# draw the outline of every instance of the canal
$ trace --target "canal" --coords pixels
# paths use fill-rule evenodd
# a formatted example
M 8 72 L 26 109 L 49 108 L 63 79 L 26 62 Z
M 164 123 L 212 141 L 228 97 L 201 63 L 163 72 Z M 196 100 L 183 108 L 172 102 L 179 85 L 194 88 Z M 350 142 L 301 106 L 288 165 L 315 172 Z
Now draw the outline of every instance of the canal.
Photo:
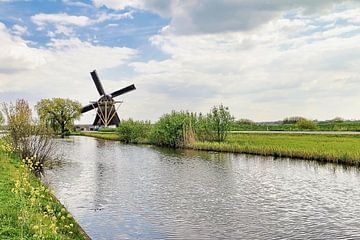
M 360 239 L 360 175 L 357 168 L 348 168 L 331 164 L 321 164 L 311 161 L 293 160 L 249 155 L 162 149 L 149 146 L 124 145 L 118 142 L 106 141 L 85 137 L 75 136 L 58 142 L 64 164 L 46 170 L 44 180 L 54 190 L 56 195 L 90 236 L 94 239 Z

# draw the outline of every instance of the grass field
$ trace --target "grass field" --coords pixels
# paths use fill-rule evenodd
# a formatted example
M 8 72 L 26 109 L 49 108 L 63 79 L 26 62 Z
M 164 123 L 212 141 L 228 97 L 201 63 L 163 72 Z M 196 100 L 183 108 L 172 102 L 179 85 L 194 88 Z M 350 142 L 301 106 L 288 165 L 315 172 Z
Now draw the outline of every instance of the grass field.
M 82 233 L 81 229 L 72 217 L 53 195 L 37 178 L 17 157 L 0 150 L 0 239 L 88 239 Z
M 227 140 L 223 143 L 196 142 L 193 146 L 194 149 L 230 152 L 255 154 L 306 159 L 347 164 L 352 165 L 360 165 L 360 136 L 350 135 L 316 135 L 294 134 L 256 134 L 252 133 L 248 134 L 242 133 L 233 133 L 228 135 Z
M 297 131 L 302 130 L 295 124 L 269 124 L 251 123 L 253 124 L 234 123 L 231 128 L 231 130 L 236 131 Z M 316 123 L 316 128 L 311 130 L 318 131 L 360 131 L 360 122 L 345 121 L 343 122 L 320 122 Z

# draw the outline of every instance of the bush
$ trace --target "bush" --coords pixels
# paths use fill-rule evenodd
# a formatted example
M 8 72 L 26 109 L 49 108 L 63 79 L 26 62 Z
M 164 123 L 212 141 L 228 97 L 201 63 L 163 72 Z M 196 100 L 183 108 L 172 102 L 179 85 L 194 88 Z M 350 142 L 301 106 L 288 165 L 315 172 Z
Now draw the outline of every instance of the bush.
M 151 125 L 149 121 L 135 121 L 131 119 L 124 121 L 122 121 L 120 125 L 117 129 L 120 139 L 120 141 L 127 143 L 143 143 L 147 141 L 151 127 Z
M 214 106 L 208 114 L 207 117 L 207 121 L 208 127 L 214 134 L 213 140 L 220 142 L 224 141 L 227 133 L 230 129 L 232 123 L 233 123 L 234 119 L 229 110 L 229 108 L 222 105 L 218 105 L 220 106 Z
M 317 126 L 313 121 L 306 119 L 300 119 L 296 124 L 299 129 L 304 130 L 313 130 L 317 128 Z
M 193 127 L 196 121 L 196 114 L 182 111 L 180 112 L 173 111 L 173 112 L 163 115 L 154 126 L 151 132 L 150 138 L 152 143 L 161 146 L 166 146 L 175 148 L 179 147 L 183 147 L 187 145 L 193 141 L 195 137 Z
M 3 104 L 3 109 L 5 113 L 7 119 L 9 135 L 8 141 L 14 148 L 16 153 L 23 159 L 29 157 L 33 157 L 38 164 L 38 168 L 35 170 L 42 170 L 42 167 L 46 161 L 55 154 L 56 147 L 55 142 L 52 140 L 53 132 L 41 124 L 36 124 L 32 118 L 31 110 L 28 104 L 25 100 L 17 100 L 15 105 L 11 104 Z

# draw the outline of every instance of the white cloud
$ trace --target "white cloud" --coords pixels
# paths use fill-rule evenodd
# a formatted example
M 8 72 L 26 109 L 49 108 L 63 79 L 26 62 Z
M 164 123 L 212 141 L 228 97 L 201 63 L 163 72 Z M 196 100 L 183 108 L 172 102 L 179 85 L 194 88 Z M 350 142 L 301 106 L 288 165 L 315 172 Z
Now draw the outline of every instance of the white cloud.
M 55 24 L 68 25 L 85 26 L 90 25 L 91 21 L 88 17 L 84 16 L 75 16 L 69 15 L 65 13 L 53 14 L 47 14 L 41 13 L 35 15 L 31 17 L 31 19 L 35 24 L 39 26 L 43 26 L 47 24 Z
M 118 20 L 128 18 L 132 18 L 132 12 L 128 12 L 119 14 L 113 13 L 106 13 L 102 12 L 97 15 L 96 19 L 91 19 L 86 16 L 80 16 L 68 15 L 67 13 L 49 14 L 45 14 L 43 13 L 37 14 L 31 17 L 31 19 L 35 24 L 39 26 L 43 26 L 47 24 L 53 24 L 65 26 L 68 25 L 72 25 L 82 27 L 111 20 Z
M 37 30 L 41 31 L 45 29 L 46 25 L 55 28 L 49 31 L 48 29 L 47 36 L 54 37 L 60 34 L 62 34 L 69 37 L 74 36 L 75 30 L 74 32 L 74 27 L 84 27 L 104 22 L 111 20 L 119 20 L 128 18 L 130 19 L 134 17 L 132 17 L 133 11 L 123 13 L 109 13 L 101 12 L 96 15 L 96 18 L 93 19 L 86 16 L 79 16 L 69 15 L 66 13 L 48 14 L 40 13 L 35 15 L 31 17 L 32 22 L 38 26 Z
M 14 25 L 13 25 L 12 29 L 12 33 L 16 35 L 20 36 L 24 34 L 28 34 L 28 30 L 26 26 L 21 26 L 16 24 Z
M 129 7 L 143 9 L 152 11 L 164 17 L 171 18 L 171 22 L 168 30 L 178 34 L 213 33 L 231 31 L 248 31 L 260 26 L 277 17 L 280 17 L 285 11 L 292 10 L 300 10 L 307 14 L 311 14 L 326 10 L 330 11 L 334 3 L 348 2 L 349 1 L 329 0 L 320 0 L 314 1 L 294 0 L 290 1 L 286 0 L 271 1 L 265 0 L 228 0 L 224 1 L 212 0 L 205 1 L 199 0 L 127 0 L 123 1 L 109 0 L 93 0 L 94 5 L 98 7 L 103 6 L 114 9 L 120 10 Z

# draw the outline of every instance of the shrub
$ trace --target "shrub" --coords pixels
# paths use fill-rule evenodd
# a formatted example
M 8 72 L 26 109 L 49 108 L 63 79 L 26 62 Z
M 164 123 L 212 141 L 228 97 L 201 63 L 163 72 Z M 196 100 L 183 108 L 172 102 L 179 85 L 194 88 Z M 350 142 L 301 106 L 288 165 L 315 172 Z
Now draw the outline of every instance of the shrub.
M 172 147 L 175 148 L 179 147 L 183 147 L 190 143 L 190 142 L 194 141 L 194 132 L 193 127 L 196 120 L 196 113 L 183 112 L 183 111 L 179 112 L 173 111 L 173 112 L 163 115 L 154 126 L 151 132 L 150 140 L 156 145 Z
M 9 143 L 15 148 L 15 152 L 19 154 L 20 158 L 34 157 L 36 162 L 37 162 L 42 166 L 49 158 L 55 154 L 56 147 L 55 143 L 52 139 L 52 131 L 47 128 L 41 124 L 36 124 L 32 118 L 31 110 L 28 104 L 25 100 L 17 100 L 15 105 L 11 104 L 3 104 L 3 109 L 5 113 L 7 119 L 9 134 Z M 36 170 L 40 170 L 43 168 L 39 168 Z
M 149 121 L 135 121 L 131 119 L 124 121 L 122 121 L 120 125 L 117 129 L 120 139 L 120 141 L 127 143 L 138 143 L 145 142 L 149 135 L 150 129 L 151 129 L 151 125 Z
M 317 128 L 317 126 L 313 121 L 306 119 L 300 119 L 296 124 L 299 129 L 304 130 L 313 130 Z
M 232 122 L 233 124 L 234 118 L 231 114 L 228 107 L 226 107 L 221 104 L 221 105 L 213 107 L 210 112 L 207 116 L 207 124 L 209 124 L 209 129 L 214 133 L 214 137 L 212 138 L 216 140 L 216 141 L 220 142 L 224 141 L 227 133 L 230 129 Z

